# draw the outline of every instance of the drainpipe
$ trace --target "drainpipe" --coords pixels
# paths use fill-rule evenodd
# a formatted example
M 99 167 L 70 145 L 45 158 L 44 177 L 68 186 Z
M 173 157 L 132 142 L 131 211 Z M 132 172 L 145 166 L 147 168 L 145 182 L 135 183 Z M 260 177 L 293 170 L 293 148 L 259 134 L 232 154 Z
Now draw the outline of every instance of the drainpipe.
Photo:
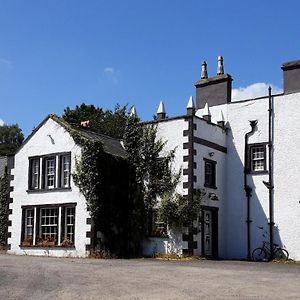
M 247 132 L 245 135 L 245 139 L 244 160 L 244 189 L 246 194 L 247 202 L 247 217 L 246 221 L 247 225 L 247 259 L 251 261 L 251 238 L 250 225 L 252 221 L 250 217 L 250 199 L 252 195 L 251 192 L 252 192 L 252 188 L 248 185 L 247 181 L 248 165 L 249 160 L 248 157 L 248 140 L 249 136 L 253 133 L 255 129 L 257 124 L 257 120 L 252 120 L 254 121 L 250 121 L 251 131 Z
M 269 165 L 269 182 L 267 186 L 269 190 L 269 226 L 270 248 L 270 259 L 273 259 L 274 254 L 273 251 L 274 242 L 273 237 L 274 217 L 273 196 L 274 185 L 273 180 L 273 145 L 272 132 L 273 128 L 272 119 L 273 109 L 272 104 L 271 87 L 269 87 L 269 110 L 268 108 L 269 114 L 269 139 L 268 143 Z

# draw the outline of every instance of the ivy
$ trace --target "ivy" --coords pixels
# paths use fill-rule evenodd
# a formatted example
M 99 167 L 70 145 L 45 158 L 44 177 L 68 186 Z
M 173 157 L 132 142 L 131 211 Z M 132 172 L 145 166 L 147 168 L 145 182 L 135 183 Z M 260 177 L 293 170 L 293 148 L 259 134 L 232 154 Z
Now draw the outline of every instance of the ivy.
M 158 211 L 159 217 L 162 221 L 168 223 L 172 227 L 180 227 L 187 226 L 197 219 L 200 210 L 201 202 L 206 192 L 202 189 L 197 189 L 191 201 L 188 198 L 176 193 L 172 195 L 166 193 L 162 198 Z
M 6 245 L 7 239 L 7 225 L 8 217 L 7 219 L 8 213 L 8 199 L 9 183 L 7 171 L 6 169 L 4 176 L 0 178 L 0 248 L 2 245 L 2 247 Z

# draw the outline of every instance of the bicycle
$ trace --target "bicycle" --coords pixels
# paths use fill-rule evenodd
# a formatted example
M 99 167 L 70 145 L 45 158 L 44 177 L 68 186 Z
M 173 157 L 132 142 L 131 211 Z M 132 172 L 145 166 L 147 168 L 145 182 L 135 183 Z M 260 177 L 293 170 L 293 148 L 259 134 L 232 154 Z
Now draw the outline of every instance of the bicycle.
M 262 247 L 259 247 L 253 250 L 252 255 L 252 260 L 255 261 L 268 261 L 271 259 L 271 255 L 270 244 L 269 242 L 264 241 Z M 287 250 L 285 249 L 280 247 L 279 245 L 274 243 L 273 248 L 273 259 L 287 261 L 289 257 L 289 254 Z
M 287 261 L 289 257 L 289 254 L 287 250 L 283 248 L 281 248 L 278 244 L 274 243 L 273 246 L 273 257 L 271 257 L 271 252 L 270 243 L 266 241 L 263 241 L 263 243 L 262 247 L 255 248 L 252 253 L 252 260 L 255 261 L 268 261 L 271 259 L 282 260 Z M 258 227 L 259 229 L 263 229 L 263 227 Z M 263 234 L 263 237 L 266 238 L 265 234 Z M 266 234 L 268 235 L 267 231 Z

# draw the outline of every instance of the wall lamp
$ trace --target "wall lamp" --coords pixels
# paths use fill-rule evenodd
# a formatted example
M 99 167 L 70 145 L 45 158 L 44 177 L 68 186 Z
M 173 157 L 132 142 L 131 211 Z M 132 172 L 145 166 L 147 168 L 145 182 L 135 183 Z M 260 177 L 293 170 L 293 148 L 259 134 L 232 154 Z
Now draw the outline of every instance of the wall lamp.
M 208 193 L 210 194 L 208 195 L 211 200 L 214 201 L 218 201 L 219 199 L 215 193 L 214 192 L 210 192 L 212 193 Z

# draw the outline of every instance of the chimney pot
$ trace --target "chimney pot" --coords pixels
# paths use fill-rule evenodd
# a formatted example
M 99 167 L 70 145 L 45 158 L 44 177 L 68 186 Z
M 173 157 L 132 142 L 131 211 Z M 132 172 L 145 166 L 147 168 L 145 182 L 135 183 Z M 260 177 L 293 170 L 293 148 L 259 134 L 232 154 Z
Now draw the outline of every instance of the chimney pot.
M 201 79 L 207 79 L 208 77 L 207 69 L 207 65 L 206 61 L 203 61 L 201 68 Z
M 223 58 L 222 56 L 218 56 L 218 62 L 217 75 L 223 75 L 224 73 Z

